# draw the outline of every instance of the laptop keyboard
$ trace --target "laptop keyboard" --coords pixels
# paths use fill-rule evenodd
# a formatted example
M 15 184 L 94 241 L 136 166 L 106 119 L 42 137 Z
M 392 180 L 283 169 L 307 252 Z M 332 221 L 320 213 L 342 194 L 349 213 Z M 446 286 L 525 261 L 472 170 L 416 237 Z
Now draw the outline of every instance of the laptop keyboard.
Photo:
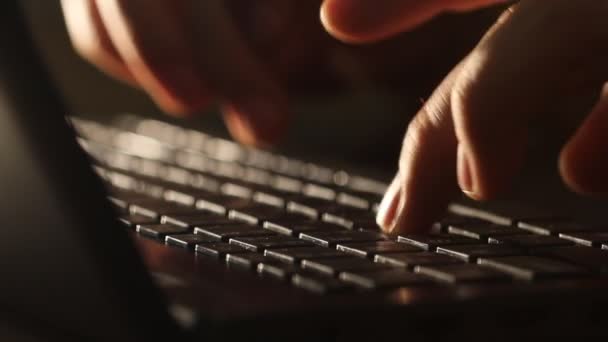
M 382 233 L 375 223 L 375 215 L 386 185 L 377 181 L 349 173 L 241 146 L 235 143 L 157 121 L 132 119 L 122 129 L 80 119 L 72 119 L 81 145 L 92 157 L 94 168 L 107 185 L 109 201 L 116 210 L 121 224 L 143 236 L 174 247 L 190 250 L 196 257 L 214 259 L 230 268 L 279 280 L 303 290 L 319 293 L 371 290 L 416 286 L 440 286 L 459 284 L 532 283 L 557 278 L 576 279 L 602 276 L 608 272 L 608 228 L 583 225 L 563 217 L 531 216 L 509 217 L 460 205 L 451 205 L 451 213 L 431 227 L 428 234 L 408 234 L 389 236 Z

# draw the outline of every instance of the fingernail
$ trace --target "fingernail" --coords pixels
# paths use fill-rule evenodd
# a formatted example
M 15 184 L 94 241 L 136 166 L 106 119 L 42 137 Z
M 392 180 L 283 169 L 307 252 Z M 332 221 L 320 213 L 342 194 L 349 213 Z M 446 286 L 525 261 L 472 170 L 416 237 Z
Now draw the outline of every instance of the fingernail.
M 466 194 L 469 195 L 474 194 L 474 187 L 472 175 L 471 170 L 470 160 L 467 153 L 461 143 L 458 147 L 457 156 L 457 176 L 460 189 Z
M 393 230 L 397 218 L 397 214 L 398 208 L 400 204 L 401 198 L 401 186 L 400 177 L 397 175 L 389 187 L 380 204 L 376 218 L 377 224 L 384 230 L 389 232 Z

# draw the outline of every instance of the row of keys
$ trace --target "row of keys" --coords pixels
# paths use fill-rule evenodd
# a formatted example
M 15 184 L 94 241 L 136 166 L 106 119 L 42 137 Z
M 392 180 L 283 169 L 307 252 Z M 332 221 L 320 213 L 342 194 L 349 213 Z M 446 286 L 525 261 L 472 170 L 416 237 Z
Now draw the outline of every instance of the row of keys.
M 227 140 L 211 137 L 202 133 L 184 129 L 153 120 L 144 120 L 132 119 L 135 123 L 130 125 L 132 132 L 115 128 L 84 120 L 74 118 L 72 122 L 81 136 L 97 143 L 111 146 L 134 155 L 192 166 L 198 165 L 202 157 L 209 159 L 204 168 L 206 170 L 224 171 L 242 165 L 260 170 L 257 175 L 267 172 L 282 174 L 286 176 L 334 187 L 338 186 L 352 192 L 382 195 L 386 188 L 385 184 L 367 178 L 351 175 L 343 171 L 335 171 L 322 166 L 272 154 L 268 152 L 244 147 Z M 223 165 L 228 165 L 228 168 L 219 167 L 209 168 L 213 161 Z

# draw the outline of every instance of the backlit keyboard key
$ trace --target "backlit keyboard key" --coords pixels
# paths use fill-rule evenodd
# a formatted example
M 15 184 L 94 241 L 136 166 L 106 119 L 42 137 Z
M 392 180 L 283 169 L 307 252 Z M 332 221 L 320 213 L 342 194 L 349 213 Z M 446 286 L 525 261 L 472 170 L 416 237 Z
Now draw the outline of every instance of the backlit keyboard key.
M 398 242 L 405 243 L 422 249 L 428 251 L 435 251 L 436 248 L 440 246 L 458 245 L 467 244 L 476 244 L 480 243 L 476 240 L 460 236 L 445 234 L 438 234 L 416 235 L 411 234 L 409 235 L 400 235 L 398 238 Z
M 274 233 L 254 226 L 242 224 L 241 225 L 221 226 L 196 227 L 194 232 L 197 234 L 201 234 L 209 236 L 225 241 L 227 241 L 231 238 L 249 236 L 265 236 L 274 235 Z
M 340 274 L 339 278 L 345 282 L 367 289 L 389 288 L 402 287 L 407 287 L 424 285 L 428 285 L 432 282 L 427 278 L 402 269 L 390 269 L 370 273 L 351 271 L 344 272 Z
M 510 246 L 497 244 L 494 245 L 486 244 L 480 245 L 459 245 L 439 247 L 437 249 L 437 253 L 444 254 L 457 258 L 467 262 L 473 262 L 480 257 L 497 257 L 510 256 L 523 255 L 525 252 L 518 248 Z
M 162 217 L 161 222 L 167 224 L 175 225 L 178 226 L 194 228 L 195 226 L 199 226 L 203 225 L 207 226 L 212 225 L 226 225 L 228 224 L 233 225 L 235 224 L 234 220 L 230 220 L 222 216 L 209 212 L 200 212 L 193 216 L 185 215 L 166 215 Z
M 141 235 L 157 239 L 164 239 L 165 235 L 182 234 L 189 233 L 190 229 L 182 227 L 162 224 L 156 225 L 141 225 L 137 226 L 136 231 Z
M 326 258 L 347 257 L 348 255 L 333 249 L 320 247 L 314 246 L 316 247 L 302 247 L 292 248 L 270 249 L 265 251 L 265 255 L 269 257 L 285 263 L 296 264 L 300 263 L 301 260 L 306 259 L 319 259 Z
M 487 242 L 490 237 L 497 237 L 511 235 L 522 235 L 527 233 L 521 229 L 513 227 L 497 225 L 485 223 L 486 224 L 452 224 L 447 227 L 447 232 L 451 234 L 462 236 L 479 240 L 485 242 Z
M 239 237 L 230 239 L 230 243 L 237 245 L 245 249 L 255 252 L 262 252 L 267 249 L 285 248 L 304 247 L 311 247 L 315 245 L 303 240 L 286 236 L 263 236 L 261 237 Z
M 377 254 L 403 253 L 414 252 L 420 252 L 419 248 L 392 241 L 378 241 L 374 242 L 352 243 L 337 244 L 337 250 L 360 257 L 367 258 L 373 258 Z
M 195 251 L 200 254 L 221 260 L 224 260 L 226 254 L 248 253 L 248 251 L 238 246 L 226 243 L 220 242 L 215 243 L 207 243 L 199 244 L 195 245 Z
M 538 248 L 543 247 L 548 247 L 563 246 L 574 245 L 571 241 L 552 236 L 539 235 L 535 234 L 531 234 L 527 235 L 518 235 L 510 236 L 492 237 L 487 241 L 491 244 L 505 244 L 523 248 L 528 249 Z
M 477 261 L 480 265 L 490 267 L 502 272 L 510 274 L 515 277 L 525 280 L 535 280 L 551 278 L 580 276 L 585 274 L 584 270 L 569 263 L 550 259 L 531 256 L 515 256 L 517 257 L 494 258 L 481 258 Z
M 333 246 L 339 243 L 344 243 L 385 240 L 386 238 L 382 235 L 374 232 L 354 231 L 346 231 L 318 232 L 309 232 L 300 234 L 300 238 L 302 239 L 324 247 L 328 247 Z
M 558 235 L 561 233 L 566 233 L 579 232 L 592 231 L 595 229 L 593 227 L 580 224 L 570 221 L 545 219 L 545 220 L 538 219 L 536 220 L 525 220 L 518 223 L 518 227 L 536 234 L 545 235 Z
M 342 230 L 345 228 L 334 225 L 322 222 L 308 221 L 299 222 L 289 221 L 280 220 L 271 220 L 264 222 L 263 226 L 264 228 L 280 234 L 294 236 L 299 236 L 300 233 L 306 232 L 333 231 Z
M 403 253 L 380 255 L 376 255 L 374 260 L 377 263 L 385 264 L 398 267 L 402 267 L 412 269 L 416 266 L 427 265 L 438 265 L 457 264 L 464 263 L 460 260 L 444 255 L 427 252 L 422 252 L 418 253 Z
M 251 270 L 257 270 L 257 265 L 267 260 L 263 255 L 258 253 L 252 252 L 247 252 L 245 253 L 235 253 L 237 254 L 228 253 L 226 256 L 226 262 L 228 266 L 244 268 Z
M 165 241 L 167 244 L 181 247 L 186 248 L 194 248 L 195 244 L 206 243 L 210 243 L 217 242 L 217 239 L 215 238 L 199 234 L 183 234 L 181 235 L 169 235 L 165 237 Z
M 457 283 L 478 282 L 486 282 L 509 281 L 512 279 L 505 274 L 490 268 L 472 264 L 461 264 L 459 265 L 425 266 L 420 266 L 416 267 L 415 272 L 435 279 L 444 282 L 453 284 Z
M 123 216 L 119 216 L 119 221 L 120 222 L 126 226 L 134 229 L 139 225 L 158 224 L 158 220 L 157 218 L 138 215 L 127 215 Z
M 257 269 L 258 273 L 263 276 L 267 276 L 275 278 L 282 280 L 286 280 L 288 279 L 299 270 L 297 267 L 292 264 L 288 264 L 277 260 L 271 259 L 266 260 L 258 264 Z
M 604 243 L 608 243 L 608 232 L 585 232 L 581 233 L 563 233 L 559 235 L 560 238 L 568 240 L 573 242 L 577 244 L 589 247 L 600 247 Z
M 338 258 L 316 259 L 310 260 L 306 259 L 302 261 L 302 268 L 331 276 L 336 275 L 341 272 L 348 271 L 352 271 L 371 272 L 390 268 L 390 265 L 374 263 L 374 262 L 364 259 L 356 257 L 345 257 L 343 258 Z

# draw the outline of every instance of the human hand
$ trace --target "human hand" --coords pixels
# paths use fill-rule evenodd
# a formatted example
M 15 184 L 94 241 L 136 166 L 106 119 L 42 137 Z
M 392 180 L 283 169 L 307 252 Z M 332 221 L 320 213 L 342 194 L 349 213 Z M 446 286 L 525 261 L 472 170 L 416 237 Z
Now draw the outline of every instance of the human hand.
M 399 172 L 389 188 L 380 207 L 378 220 L 385 230 L 392 232 L 423 231 L 435 216 L 441 213 L 459 189 L 474 199 L 483 200 L 495 198 L 507 188 L 522 165 L 526 149 L 526 140 L 530 122 L 543 121 L 548 128 L 555 110 L 567 101 L 593 94 L 598 101 L 592 109 L 580 104 L 578 111 L 590 113 L 562 149 L 558 165 L 562 178 L 569 187 L 578 192 L 595 194 L 608 192 L 608 140 L 604 137 L 608 129 L 608 92 L 602 90 L 608 79 L 608 1 L 586 0 L 577 1 L 555 0 L 550 2 L 536 1 L 522 1 L 508 10 L 467 57 L 448 76 L 429 99 L 408 127 L 399 164 Z M 325 26 L 338 37 L 349 41 L 364 42 L 386 37 L 401 30 L 410 28 L 445 8 L 461 8 L 488 4 L 496 1 L 461 1 L 463 7 L 458 4 L 458 0 L 368 2 L 364 0 L 326 0 L 324 7 Z
M 81 55 L 105 72 L 132 85 L 142 88 L 165 111 L 176 114 L 186 114 L 204 109 L 215 102 L 220 104 L 228 127 L 233 135 L 243 142 L 261 145 L 273 143 L 281 135 L 288 119 L 287 97 L 279 83 L 282 71 L 296 69 L 298 63 L 314 63 L 307 54 L 314 50 L 308 48 L 310 32 L 313 25 L 321 35 L 324 31 L 316 19 L 320 1 L 304 4 L 299 1 L 271 0 L 247 3 L 240 1 L 206 0 L 160 0 L 156 1 L 134 0 L 61 0 L 68 30 L 74 46 Z M 308 26 L 299 13 L 312 13 L 313 19 Z

